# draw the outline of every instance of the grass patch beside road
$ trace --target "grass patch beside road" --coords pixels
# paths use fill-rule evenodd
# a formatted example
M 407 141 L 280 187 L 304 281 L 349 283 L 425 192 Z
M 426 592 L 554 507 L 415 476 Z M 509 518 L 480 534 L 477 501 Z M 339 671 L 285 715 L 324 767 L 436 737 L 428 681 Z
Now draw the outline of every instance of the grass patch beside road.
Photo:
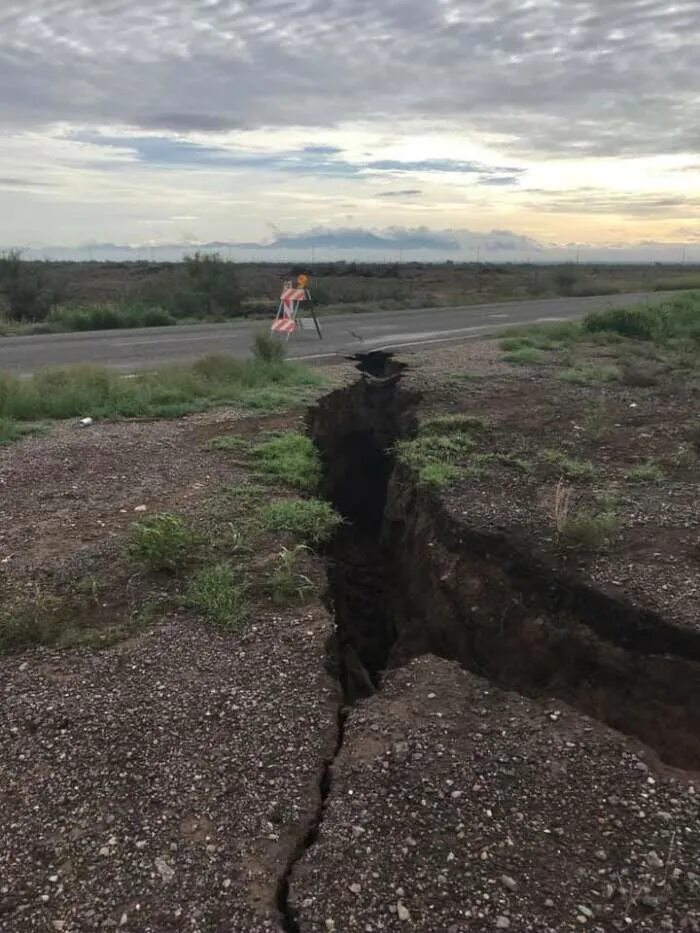
M 89 416 L 96 419 L 140 417 L 159 418 L 176 417 L 220 405 L 231 404 L 258 411 L 275 411 L 303 403 L 311 391 L 324 385 L 323 377 L 309 368 L 287 362 L 252 359 L 242 361 L 213 354 L 190 366 L 176 365 L 126 378 L 107 368 L 85 365 L 39 371 L 26 380 L 0 373 L 0 438 L 27 431 L 27 423 L 43 419 L 54 420 Z
M 571 348 L 578 343 L 587 342 L 611 347 L 616 352 L 630 345 L 627 340 L 642 346 L 646 344 L 681 352 L 700 353 L 700 292 L 682 295 L 658 305 L 647 305 L 593 312 L 578 322 L 557 322 L 514 328 L 505 332 L 499 342 L 501 349 L 508 351 L 507 359 L 516 362 L 538 362 L 532 351 Z

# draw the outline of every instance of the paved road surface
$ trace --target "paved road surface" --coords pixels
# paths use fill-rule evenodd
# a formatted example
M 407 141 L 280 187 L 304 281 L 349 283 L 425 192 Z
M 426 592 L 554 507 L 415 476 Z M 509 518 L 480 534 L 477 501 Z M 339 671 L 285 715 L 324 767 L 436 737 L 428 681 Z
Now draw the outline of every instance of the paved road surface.
M 603 297 L 543 299 L 442 309 L 424 309 L 333 315 L 322 318 L 324 340 L 319 342 L 313 330 L 301 332 L 289 341 L 290 358 L 316 358 L 376 349 L 463 339 L 489 333 L 519 324 L 572 319 L 593 310 L 627 306 L 649 300 L 658 302 L 669 295 L 665 293 L 638 293 Z M 88 362 L 113 366 L 126 372 L 170 362 L 191 360 L 210 353 L 225 353 L 240 357 L 248 356 L 253 335 L 263 322 L 238 321 L 230 324 L 202 324 L 173 327 L 37 336 L 0 338 L 0 370 L 12 370 L 24 373 L 43 366 Z

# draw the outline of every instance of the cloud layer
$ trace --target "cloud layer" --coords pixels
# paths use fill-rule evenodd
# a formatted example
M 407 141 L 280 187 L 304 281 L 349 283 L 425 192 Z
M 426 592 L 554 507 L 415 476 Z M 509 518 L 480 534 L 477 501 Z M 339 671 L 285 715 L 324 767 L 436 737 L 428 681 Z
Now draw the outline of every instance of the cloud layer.
M 347 120 L 391 118 L 455 122 L 502 136 L 511 149 L 522 152 L 618 154 L 697 151 L 700 141 L 700 107 L 697 82 L 697 37 L 700 32 L 700 4 L 695 0 L 664 4 L 654 0 L 381 0 L 297 0 L 289 3 L 273 0 L 154 0 L 147 4 L 131 0 L 6 0 L 0 11 L 0 84 L 3 88 L 1 117 L 6 126 L 34 128 L 53 123 L 130 125 L 144 129 L 209 132 L 270 125 L 332 125 Z

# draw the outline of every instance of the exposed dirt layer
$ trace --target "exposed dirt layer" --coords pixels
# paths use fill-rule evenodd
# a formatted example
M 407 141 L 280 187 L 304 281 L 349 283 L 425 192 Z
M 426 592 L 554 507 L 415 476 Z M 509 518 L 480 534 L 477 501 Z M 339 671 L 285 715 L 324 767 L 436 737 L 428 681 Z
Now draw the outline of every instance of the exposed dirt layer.
M 185 619 L 173 620 L 136 639 L 100 653 L 39 650 L 0 660 L 3 728 L 0 732 L 0 823 L 6 836 L 0 849 L 0 929 L 9 933 L 50 930 L 89 933 L 108 928 L 135 932 L 278 930 L 277 889 L 319 806 L 319 775 L 336 745 L 338 690 L 324 668 L 325 644 L 331 632 L 328 615 L 317 613 L 258 618 L 242 635 L 224 636 Z
M 675 931 L 700 929 L 700 841 L 698 795 L 686 779 L 661 770 L 634 743 L 559 704 L 541 704 L 507 693 L 445 661 L 424 657 L 389 675 L 381 692 L 350 713 L 318 840 L 295 870 L 290 893 L 302 933 L 330 930 L 345 933 L 415 929 L 427 933 L 472 933 L 503 929 L 549 933 L 588 929 L 597 932 L 619 930 Z

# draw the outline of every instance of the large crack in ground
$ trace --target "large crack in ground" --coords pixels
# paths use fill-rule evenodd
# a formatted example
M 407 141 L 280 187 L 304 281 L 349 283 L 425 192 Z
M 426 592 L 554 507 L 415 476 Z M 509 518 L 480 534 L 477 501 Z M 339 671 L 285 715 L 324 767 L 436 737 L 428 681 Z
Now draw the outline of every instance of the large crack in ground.
M 295 865 L 318 837 L 331 787 L 333 764 L 341 748 L 346 708 L 381 687 L 382 672 L 420 654 L 431 653 L 453 660 L 502 687 L 535 697 L 556 697 L 652 747 L 667 763 L 684 768 L 700 769 L 700 711 L 697 704 L 700 669 L 700 639 L 563 575 L 494 533 L 487 535 L 457 524 L 435 496 L 417 488 L 409 472 L 394 463 L 393 448 L 397 441 L 416 434 L 419 394 L 401 386 L 402 366 L 384 352 L 357 356 L 361 379 L 324 397 L 308 413 L 308 428 L 323 462 L 322 493 L 346 519 L 327 554 L 328 596 L 337 629 L 328 653 L 343 690 L 345 706 L 340 708 L 335 754 L 322 769 L 316 815 L 280 884 L 278 903 L 285 931 L 299 931 L 299 921 L 289 908 L 288 893 Z

